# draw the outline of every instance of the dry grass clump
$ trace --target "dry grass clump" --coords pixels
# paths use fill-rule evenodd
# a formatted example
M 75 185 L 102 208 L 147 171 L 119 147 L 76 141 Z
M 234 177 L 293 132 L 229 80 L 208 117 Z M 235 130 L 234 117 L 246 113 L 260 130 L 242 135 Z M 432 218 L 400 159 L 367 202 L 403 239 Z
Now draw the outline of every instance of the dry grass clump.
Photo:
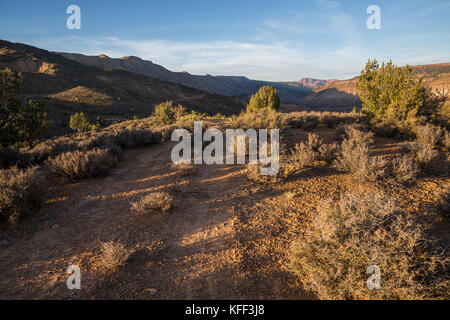
M 251 181 L 261 185 L 265 185 L 268 186 L 273 185 L 279 182 L 279 178 L 278 174 L 274 175 L 261 175 L 261 165 L 259 164 L 247 164 L 246 170 L 247 176 L 247 178 Z
M 318 153 L 311 148 L 307 143 L 302 142 L 300 143 L 295 145 L 294 149 L 291 152 L 290 162 L 291 162 L 293 166 L 297 169 L 302 169 L 309 166 L 313 165 L 314 161 L 318 158 Z
M 426 172 L 432 170 L 434 166 L 435 161 L 437 158 L 439 154 L 437 150 L 431 145 L 430 144 L 424 145 L 417 144 L 412 147 L 412 153 L 414 156 L 415 161 L 417 165 L 422 171 Z
M 288 161 L 293 168 L 300 169 L 313 165 L 317 160 L 324 160 L 327 164 L 331 164 L 336 158 L 340 147 L 336 144 L 323 144 L 323 140 L 316 134 L 310 133 L 309 132 L 307 142 L 302 142 L 296 145 L 292 151 L 291 149 L 291 155 Z
M 448 133 L 444 131 L 439 127 L 433 126 L 428 124 L 428 125 L 416 127 L 415 131 L 417 138 L 416 144 L 412 148 L 412 153 L 414 156 L 416 163 L 422 171 L 426 172 L 429 171 L 433 171 L 436 165 L 436 161 L 439 155 L 437 148 L 437 146 L 441 141 L 444 145 Z
M 230 120 L 230 127 L 236 129 L 242 128 L 243 129 L 282 129 L 284 125 L 284 122 L 280 114 L 276 111 L 268 108 L 265 108 L 258 111 L 247 111 L 243 112 L 238 116 L 232 116 Z
M 443 144 L 447 149 L 448 150 L 450 151 L 450 132 L 446 130 L 445 131 L 443 137 Z
M 15 167 L 5 170 L 0 170 L 0 219 L 13 223 L 22 217 L 32 212 L 40 206 L 41 202 L 41 197 L 43 176 L 36 166 L 22 171 Z
M 101 254 L 101 258 L 102 266 L 108 271 L 115 271 L 124 266 L 133 252 L 133 250 L 128 249 L 121 243 L 116 243 L 112 241 L 100 243 Z
M 97 176 L 106 173 L 107 170 L 116 164 L 116 160 L 109 150 L 105 149 L 95 149 L 84 152 L 78 151 L 64 153 L 49 160 L 47 163 L 48 168 L 54 173 L 58 175 L 66 178 L 72 181 L 77 179 Z
M 405 154 L 407 155 L 397 156 L 392 159 L 390 163 L 390 174 L 392 178 L 391 184 L 396 182 L 400 184 L 406 184 L 411 183 L 415 181 L 419 172 L 418 167 L 412 155 L 410 154 Z
M 152 193 L 147 195 L 143 197 L 138 201 L 131 203 L 132 209 L 139 213 L 144 214 L 151 212 L 165 212 L 169 211 L 172 207 L 173 203 L 173 197 L 166 192 L 158 192 Z
M 370 157 L 369 153 L 370 149 L 370 146 L 373 142 L 373 133 L 369 132 L 364 132 L 353 126 L 347 126 L 345 130 L 346 135 L 346 139 L 342 142 L 341 148 L 341 152 L 337 160 L 337 166 L 339 170 L 349 172 L 356 175 L 360 175 L 360 171 L 362 170 L 361 166 L 365 164 L 366 168 Z
M 432 246 L 430 242 L 426 241 L 421 227 L 398 208 L 390 198 L 378 194 L 360 195 L 350 193 L 342 196 L 339 201 L 326 201 L 322 203 L 310 226 L 306 229 L 304 237 L 293 243 L 290 262 L 290 270 L 299 276 L 305 288 L 314 291 L 320 299 L 334 299 L 338 300 L 351 299 L 359 300 L 374 299 L 423 299 L 444 298 L 448 294 L 449 284 L 444 267 L 448 260 L 443 253 Z M 369 290 L 366 285 L 370 274 L 365 273 L 369 266 L 379 266 L 381 273 L 381 289 Z
M 316 160 L 318 159 L 319 155 L 319 149 L 323 142 L 323 140 L 319 138 L 316 134 L 309 133 L 307 142 L 302 142 L 295 145 L 288 160 L 292 167 L 296 169 L 301 169 L 313 165 Z
M 335 143 L 331 144 L 324 144 L 320 146 L 318 150 L 320 159 L 326 162 L 327 165 L 331 164 L 336 160 L 339 153 L 340 149 L 339 145 Z
M 364 132 L 353 126 L 346 128 L 346 134 L 347 138 L 342 142 L 341 151 L 336 162 L 336 166 L 340 171 L 349 172 L 359 180 L 364 182 L 368 182 L 383 188 L 403 185 L 414 181 L 418 173 L 418 168 L 416 162 L 411 155 L 407 154 L 389 159 L 385 157 L 370 157 L 370 146 L 373 142 L 373 134 L 370 132 Z
M 445 217 L 449 218 L 450 216 L 450 185 L 448 185 L 446 189 L 441 193 L 440 192 L 439 197 L 438 199 L 434 205 L 434 209 L 438 212 L 443 214 Z
M 190 176 L 195 174 L 196 170 L 196 169 L 195 165 L 191 164 L 172 164 L 172 166 L 175 170 L 179 170 L 181 173 L 181 175 L 185 177 Z
M 310 149 L 316 152 L 318 152 L 320 147 L 323 143 L 323 139 L 321 139 L 318 135 L 313 133 L 309 133 L 308 136 L 308 140 L 307 144 Z
M 436 127 L 428 124 L 428 125 L 423 126 L 419 126 L 415 128 L 415 132 L 417 137 L 417 141 L 419 145 L 425 148 L 427 147 L 432 148 L 433 148 L 440 142 L 443 131 L 440 127 Z

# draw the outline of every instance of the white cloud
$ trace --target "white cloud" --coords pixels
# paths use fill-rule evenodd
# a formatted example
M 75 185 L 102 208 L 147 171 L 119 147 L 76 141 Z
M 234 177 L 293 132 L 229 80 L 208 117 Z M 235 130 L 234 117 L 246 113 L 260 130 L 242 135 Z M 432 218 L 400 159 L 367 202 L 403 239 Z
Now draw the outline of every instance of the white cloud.
M 301 45 L 285 42 L 272 41 L 267 43 L 253 42 L 221 41 L 197 41 L 193 42 L 185 41 L 150 40 L 123 40 L 115 37 L 93 38 L 70 37 L 63 39 L 41 39 L 36 41 L 35 45 L 56 51 L 80 53 L 90 55 L 105 54 L 110 57 L 117 58 L 133 55 L 146 60 L 150 60 L 173 71 L 186 71 L 195 74 L 229 75 L 244 76 L 253 79 L 276 81 L 293 81 L 305 77 L 329 78 L 333 77 L 344 78 L 351 76 L 354 71 L 351 67 L 354 63 L 354 57 L 347 52 L 337 51 L 333 52 L 315 53 L 307 50 Z

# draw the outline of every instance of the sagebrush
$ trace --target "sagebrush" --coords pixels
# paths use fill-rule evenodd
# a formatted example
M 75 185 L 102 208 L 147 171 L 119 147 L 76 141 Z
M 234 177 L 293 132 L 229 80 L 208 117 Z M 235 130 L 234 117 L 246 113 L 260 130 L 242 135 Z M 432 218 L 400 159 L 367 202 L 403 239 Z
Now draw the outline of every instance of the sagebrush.
M 42 191 L 43 175 L 36 166 L 25 170 L 21 170 L 16 167 L 9 168 L 11 169 L 0 170 L 0 215 L 1 219 L 12 223 L 17 222 L 20 218 L 33 212 L 40 207 Z
M 299 277 L 305 288 L 315 292 L 320 299 L 344 300 L 401 299 L 423 299 L 448 298 L 449 282 L 447 271 L 448 259 L 445 254 L 426 239 L 421 227 L 409 216 L 401 211 L 392 199 L 378 194 L 361 195 L 351 193 L 342 195 L 338 201 L 329 200 L 322 203 L 303 236 L 292 245 L 290 270 Z M 376 265 L 381 269 L 381 290 L 368 290 L 366 283 L 370 275 L 366 273 L 368 267 Z

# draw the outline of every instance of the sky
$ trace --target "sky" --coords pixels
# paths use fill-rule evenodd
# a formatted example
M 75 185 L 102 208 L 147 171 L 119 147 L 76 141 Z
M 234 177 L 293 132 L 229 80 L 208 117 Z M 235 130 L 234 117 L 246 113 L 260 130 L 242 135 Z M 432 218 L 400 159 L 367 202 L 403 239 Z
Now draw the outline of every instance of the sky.
M 361 0 L 355 1 L 307 0 L 184 0 L 108 1 L 90 0 L 76 1 L 54 0 L 26 1 L 0 0 L 0 39 L 28 44 L 52 51 L 81 53 L 91 55 L 105 54 L 110 57 L 117 58 L 134 55 L 161 65 L 173 71 L 185 71 L 195 74 L 228 75 L 245 76 L 252 79 L 276 81 L 295 81 L 305 77 L 324 79 L 347 79 L 359 74 L 368 59 L 391 60 L 398 65 L 450 62 L 450 0 Z M 81 29 L 68 29 L 66 23 L 70 15 L 65 12 L 70 5 L 79 5 L 81 12 Z M 370 4 L 380 7 L 381 29 L 369 30 L 366 23 L 371 14 L 366 13 Z

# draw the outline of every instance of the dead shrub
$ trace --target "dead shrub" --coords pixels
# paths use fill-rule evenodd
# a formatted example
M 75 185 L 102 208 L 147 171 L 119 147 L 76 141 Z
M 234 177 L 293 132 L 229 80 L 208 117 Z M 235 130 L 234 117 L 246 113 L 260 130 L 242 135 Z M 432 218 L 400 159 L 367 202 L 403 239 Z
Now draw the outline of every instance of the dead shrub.
M 443 144 L 447 149 L 448 150 L 450 151 L 450 132 L 446 130 L 443 137 Z
M 173 197 L 166 192 L 157 192 L 146 195 L 139 200 L 131 203 L 132 209 L 139 213 L 144 214 L 152 212 L 165 212 L 169 211 L 172 207 L 173 201 Z
M 392 199 L 377 194 L 359 195 L 350 193 L 342 196 L 338 202 L 329 200 L 322 203 L 303 237 L 294 242 L 292 246 L 290 262 L 290 270 L 300 278 L 305 288 L 314 291 L 320 299 L 352 300 L 379 299 L 425 299 L 444 298 L 448 295 L 449 283 L 444 267 L 448 260 L 443 253 L 426 240 L 421 227 L 406 214 L 400 211 Z M 367 289 L 367 281 L 370 275 L 366 273 L 369 266 L 378 266 L 381 271 L 381 290 L 371 290 Z
M 433 148 L 440 142 L 443 131 L 440 127 L 436 127 L 428 124 L 428 125 L 416 127 L 415 129 L 415 133 L 417 137 L 417 141 L 419 145 L 425 148 Z
M 423 172 L 432 171 L 436 160 L 439 154 L 437 150 L 435 150 L 433 146 L 430 144 L 423 145 L 419 144 L 412 146 L 412 153 L 414 157 L 415 161 L 417 165 Z
M 360 166 L 357 171 L 353 173 L 355 177 L 361 181 L 368 182 L 380 187 L 386 186 L 386 185 L 389 180 L 389 168 L 391 164 L 387 158 L 381 157 L 372 157 L 368 156 L 367 158 L 362 158 L 364 159 L 360 164 Z
M 0 170 L 0 215 L 1 219 L 12 223 L 16 222 L 22 217 L 31 213 L 40 207 L 41 200 L 43 176 L 37 167 L 33 167 L 25 170 L 20 170 L 16 167 L 9 168 L 11 169 Z
M 279 182 L 279 178 L 278 174 L 276 175 L 262 175 L 261 172 L 261 167 L 263 167 L 259 164 L 247 164 L 246 170 L 247 176 L 248 179 L 253 182 L 257 183 L 261 185 L 271 185 L 275 184 Z
M 370 157 L 370 146 L 373 142 L 373 133 L 360 131 L 357 127 L 348 127 L 346 131 L 347 138 L 342 142 L 341 151 L 336 162 L 336 166 L 340 171 L 349 172 L 354 176 L 361 181 L 371 183 L 379 187 L 387 187 L 400 186 L 414 181 L 418 172 L 417 165 L 414 160 L 412 155 L 409 154 L 395 157 L 392 159 L 380 156 L 376 157 Z
M 434 205 L 434 210 L 438 212 L 443 214 L 445 218 L 446 217 L 449 218 L 450 216 L 450 185 L 448 185 L 446 189 L 442 192 L 439 195 L 438 199 Z
M 195 174 L 196 170 L 196 169 L 195 165 L 191 164 L 172 164 L 173 169 L 180 171 L 181 175 L 185 177 L 190 176 Z
M 100 243 L 101 255 L 101 262 L 106 271 L 115 271 L 124 266 L 133 252 L 132 250 L 126 248 L 122 243 L 118 243 L 112 241 Z
M 308 136 L 307 142 L 302 142 L 298 144 L 291 150 L 291 154 L 288 159 L 288 163 L 293 167 L 297 169 L 301 169 L 313 165 L 315 161 L 319 159 L 320 155 L 320 149 L 322 145 L 323 141 L 317 134 L 309 133 Z
M 341 152 L 337 160 L 336 165 L 339 170 L 351 173 L 358 176 L 361 176 L 360 171 L 364 169 L 361 166 L 370 167 L 369 161 L 370 157 L 369 153 L 371 144 L 373 143 L 373 134 L 364 132 L 353 126 L 347 126 L 345 130 L 346 135 L 346 139 L 343 140 L 341 147 Z
M 47 165 L 50 170 L 57 175 L 64 177 L 72 181 L 76 179 L 94 177 L 106 173 L 108 169 L 112 167 L 116 164 L 116 160 L 109 149 L 94 149 L 85 152 L 77 151 L 64 153 L 53 158 L 47 161 Z
M 290 161 L 295 168 L 300 169 L 313 165 L 315 160 L 317 160 L 318 154 L 317 152 L 312 149 L 309 145 L 303 142 L 300 143 L 295 145 L 294 149 L 291 152 L 291 154 Z
M 118 161 L 122 160 L 124 156 L 124 150 L 119 145 L 115 143 L 113 138 L 109 135 L 103 134 L 105 135 L 100 135 L 78 143 L 79 152 L 80 151 L 86 152 L 93 149 L 102 149 L 109 150 L 110 154 Z
M 323 143 L 323 141 L 318 135 L 313 133 L 309 133 L 308 136 L 308 144 L 309 148 L 316 152 L 318 152 L 320 147 Z
M 374 140 L 374 135 L 372 132 L 368 131 L 364 131 L 363 127 L 361 125 L 357 124 L 352 124 L 354 125 L 349 125 L 345 126 L 345 133 L 348 139 L 352 141 L 356 144 L 369 146 L 373 144 Z
M 319 158 L 324 161 L 328 164 L 332 164 L 337 158 L 338 154 L 340 150 L 339 145 L 335 143 L 331 144 L 324 144 L 320 146 L 318 150 L 319 154 Z

